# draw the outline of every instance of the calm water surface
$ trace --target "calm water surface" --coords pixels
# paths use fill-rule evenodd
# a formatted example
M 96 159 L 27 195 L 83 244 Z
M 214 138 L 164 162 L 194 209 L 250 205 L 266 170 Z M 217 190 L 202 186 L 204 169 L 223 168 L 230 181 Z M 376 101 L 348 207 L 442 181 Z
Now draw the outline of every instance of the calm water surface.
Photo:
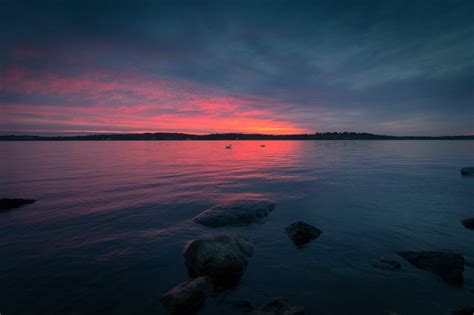
M 27 314 L 163 314 L 159 296 L 187 278 L 182 251 L 186 241 L 218 233 L 240 233 L 252 239 L 255 245 L 255 253 L 239 286 L 210 300 L 202 310 L 202 314 L 234 314 L 226 301 L 246 299 L 258 304 L 273 296 L 285 296 L 291 303 L 305 306 L 307 314 L 381 314 L 384 309 L 403 314 L 446 314 L 453 308 L 474 302 L 474 232 L 463 228 L 458 219 L 474 215 L 474 177 L 460 176 L 459 168 L 474 164 L 474 141 L 267 141 L 264 149 L 255 141 L 235 141 L 232 150 L 225 150 L 226 142 L 185 141 L 155 142 L 0 142 L 0 197 L 22 197 L 39 199 L 35 204 L 0 214 L 0 313 L 4 315 Z M 263 223 L 249 226 L 212 229 L 192 223 L 191 218 L 205 209 L 221 201 L 238 197 L 267 197 L 275 200 L 278 206 Z M 431 274 L 412 267 L 396 256 L 395 252 L 403 250 L 450 250 L 463 253 L 467 261 L 464 289 L 450 287 Z M 302 249 L 296 249 L 283 232 L 284 227 L 297 220 L 303 220 L 324 230 L 322 236 Z M 372 267 L 373 259 L 382 255 L 398 259 L 403 263 L 401 271 L 384 271 Z

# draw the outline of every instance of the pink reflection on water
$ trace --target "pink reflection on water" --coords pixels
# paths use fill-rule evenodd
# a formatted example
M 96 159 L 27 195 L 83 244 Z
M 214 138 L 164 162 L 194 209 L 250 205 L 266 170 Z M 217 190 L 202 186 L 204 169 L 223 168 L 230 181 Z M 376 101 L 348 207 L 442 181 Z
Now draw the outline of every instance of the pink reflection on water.
M 278 181 L 290 181 L 298 177 L 291 170 L 298 170 L 298 151 L 302 150 L 302 143 L 293 141 L 129 141 L 103 141 L 99 142 L 22 142 L 2 143 L 2 150 L 11 154 L 1 156 L 2 177 L 0 187 L 5 194 L 13 197 L 18 196 L 40 199 L 30 210 L 22 212 L 25 218 L 41 220 L 50 216 L 64 217 L 107 212 L 134 208 L 153 209 L 163 204 L 211 204 L 235 198 L 271 198 L 273 192 L 265 186 Z M 41 215 L 34 211 L 33 207 L 41 208 Z M 232 150 L 225 149 L 226 144 L 232 144 Z M 266 147 L 259 147 L 264 142 Z

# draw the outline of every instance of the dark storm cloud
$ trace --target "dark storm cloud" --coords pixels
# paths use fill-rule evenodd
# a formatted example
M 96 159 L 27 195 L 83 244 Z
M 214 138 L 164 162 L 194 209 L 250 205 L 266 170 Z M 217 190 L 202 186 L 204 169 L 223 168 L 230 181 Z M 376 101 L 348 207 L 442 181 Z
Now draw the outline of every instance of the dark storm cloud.
M 474 2 L 466 1 L 177 1 L 6 1 L 0 3 L 1 28 L 0 39 L 2 67 L 21 66 L 30 70 L 30 75 L 39 78 L 51 72 L 61 75 L 81 75 L 102 69 L 126 73 L 132 70 L 150 78 L 183 81 L 213 88 L 213 95 L 236 97 L 244 95 L 265 98 L 254 107 L 268 110 L 307 130 L 349 130 L 399 134 L 447 134 L 473 132 L 474 116 Z M 86 106 L 93 103 L 89 98 L 74 99 L 53 95 L 38 95 L 4 90 L 0 95 L 0 102 L 43 103 L 67 106 L 70 102 Z

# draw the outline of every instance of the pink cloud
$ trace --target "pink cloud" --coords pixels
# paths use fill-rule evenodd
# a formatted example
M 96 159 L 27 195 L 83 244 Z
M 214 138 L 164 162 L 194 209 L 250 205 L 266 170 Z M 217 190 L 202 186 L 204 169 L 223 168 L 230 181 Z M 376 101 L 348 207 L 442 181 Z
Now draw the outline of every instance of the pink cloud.
M 231 95 L 223 91 L 208 86 L 148 77 L 132 73 L 116 73 L 108 71 L 101 71 L 73 76 L 62 75 L 55 73 L 47 73 L 38 78 L 22 68 L 7 68 L 4 73 L 5 80 L 4 89 L 9 92 L 32 97 L 44 97 L 53 96 L 64 100 L 68 105 L 21 104 L 11 103 L 2 105 L 2 120 L 10 125 L 29 126 L 52 128 L 58 131 L 65 130 L 77 130 L 93 132 L 99 130 L 116 130 L 128 132 L 156 131 L 205 133 L 210 132 L 247 132 L 283 134 L 306 132 L 287 117 L 271 110 L 267 104 L 278 104 L 272 100 L 252 95 Z

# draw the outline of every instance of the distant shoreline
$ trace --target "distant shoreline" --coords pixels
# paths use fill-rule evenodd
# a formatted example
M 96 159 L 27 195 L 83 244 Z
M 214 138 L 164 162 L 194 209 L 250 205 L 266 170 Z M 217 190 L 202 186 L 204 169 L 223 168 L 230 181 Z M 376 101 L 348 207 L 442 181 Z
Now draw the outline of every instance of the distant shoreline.
M 99 134 L 68 136 L 42 136 L 20 135 L 8 135 L 0 136 L 0 141 L 135 141 L 139 140 L 148 141 L 176 141 L 195 140 L 199 141 L 206 140 L 268 140 L 474 140 L 474 135 L 446 136 L 395 136 L 379 135 L 367 133 L 343 132 L 329 132 L 327 133 L 283 135 L 250 134 L 236 133 L 214 134 L 201 135 L 180 133 L 161 133 L 119 134 Z

